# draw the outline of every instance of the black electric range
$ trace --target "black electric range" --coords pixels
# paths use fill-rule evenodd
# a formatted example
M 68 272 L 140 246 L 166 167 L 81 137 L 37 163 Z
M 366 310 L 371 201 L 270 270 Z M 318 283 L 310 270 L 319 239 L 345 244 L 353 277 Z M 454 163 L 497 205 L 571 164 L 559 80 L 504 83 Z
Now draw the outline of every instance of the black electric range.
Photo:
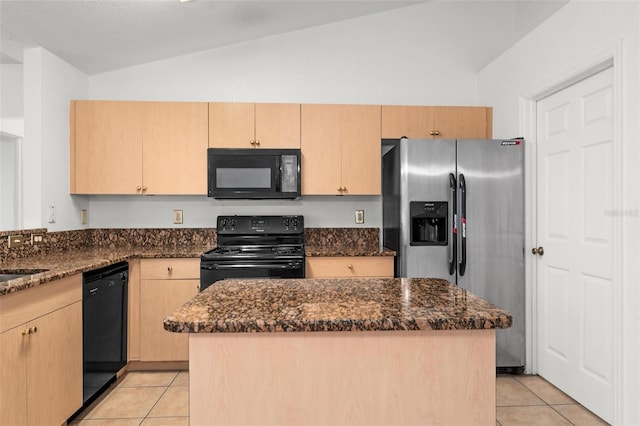
M 217 221 L 217 247 L 202 254 L 201 257 L 200 290 L 204 290 L 216 281 L 233 278 L 305 278 L 304 233 L 304 216 L 218 216 Z

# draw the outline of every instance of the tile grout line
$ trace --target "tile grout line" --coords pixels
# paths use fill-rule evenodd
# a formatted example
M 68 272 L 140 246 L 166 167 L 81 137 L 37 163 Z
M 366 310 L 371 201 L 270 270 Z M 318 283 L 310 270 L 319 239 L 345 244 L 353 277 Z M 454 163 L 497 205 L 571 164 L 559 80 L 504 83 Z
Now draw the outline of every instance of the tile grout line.
M 548 402 L 541 396 L 539 395 L 532 389 L 516 377 L 514 377 L 518 383 L 519 383 L 531 392 L 545 404 L 545 405 L 549 407 L 563 418 L 568 421 L 570 425 L 575 426 L 576 426 L 573 422 L 556 409 Z M 560 405 L 577 405 L 572 403 L 573 404 L 557 404 Z M 554 385 L 547 381 L 549 384 L 553 386 Z M 546 379 L 542 378 L 542 379 L 546 381 Z
M 162 398 L 164 396 L 171 385 L 176 379 L 179 373 L 179 371 L 177 371 L 175 376 L 174 377 L 165 388 L 158 399 L 149 410 L 143 418 L 142 422 L 139 424 L 141 424 L 147 419 L 149 415 L 153 410 Z

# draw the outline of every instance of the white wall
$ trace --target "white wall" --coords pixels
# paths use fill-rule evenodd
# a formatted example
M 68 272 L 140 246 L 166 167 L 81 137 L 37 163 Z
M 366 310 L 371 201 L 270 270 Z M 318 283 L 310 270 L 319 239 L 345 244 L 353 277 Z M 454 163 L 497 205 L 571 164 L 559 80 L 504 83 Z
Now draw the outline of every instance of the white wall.
M 432 2 L 424 4 L 314 28 L 119 70 L 89 77 L 91 99 L 277 102 L 466 105 L 476 105 L 476 59 L 467 41 L 474 39 L 474 15 L 492 7 L 493 18 L 509 26 L 508 13 L 514 12 L 502 4 L 476 5 L 472 3 Z M 366 226 L 380 227 L 382 223 L 380 197 L 305 197 L 300 201 L 253 203 L 257 210 L 247 209 L 247 203 L 235 201 L 216 202 L 205 198 L 141 199 L 137 197 L 91 197 L 90 227 L 167 226 L 171 217 L 170 210 L 185 205 L 185 226 L 212 226 L 218 214 L 239 212 L 293 212 L 305 215 L 308 226 L 355 226 L 353 210 L 357 204 L 365 208 Z M 504 28 L 483 28 L 483 36 L 495 41 L 506 34 Z M 461 22 L 471 23 L 462 27 Z
M 23 116 L 23 68 L 22 64 L 2 64 L 0 67 L 0 117 L 5 118 L 19 118 Z
M 88 208 L 88 197 L 69 196 L 69 103 L 71 99 L 86 98 L 88 91 L 88 81 L 87 76 L 72 66 L 42 48 L 31 48 L 24 51 L 24 103 L 25 135 L 23 143 L 24 173 L 24 228 L 46 227 L 51 231 L 81 228 L 80 219 L 80 209 Z M 48 206 L 55 206 L 55 223 L 48 223 Z
M 297 200 L 280 201 L 276 200 L 217 200 L 194 196 L 119 196 L 91 196 L 90 228 L 144 227 L 151 227 L 215 227 L 217 215 L 248 214 L 304 214 L 306 227 L 378 227 L 382 222 L 379 196 L 310 196 Z M 172 221 L 174 208 L 183 210 L 183 225 L 174 225 Z M 365 224 L 355 225 L 355 209 L 365 210 Z
M 638 2 L 592 1 L 575 1 L 566 6 L 480 72 L 478 79 L 478 101 L 494 106 L 494 135 L 499 138 L 515 135 L 530 136 L 520 117 L 519 102 L 521 97 L 556 83 L 560 77 L 582 68 L 604 52 L 609 51 L 621 42 L 622 48 L 622 62 L 616 65 L 622 72 L 621 104 L 623 109 L 621 141 L 624 161 L 622 185 L 623 189 L 622 223 L 624 234 L 623 280 L 622 284 L 623 304 L 622 338 L 624 362 L 620 367 L 623 373 L 623 409 L 615 423 L 629 425 L 640 424 L 640 340 L 640 293 L 638 284 L 640 251 L 640 218 L 638 214 L 640 195 L 640 174 L 637 166 L 640 162 L 640 147 L 638 143 L 640 132 L 640 87 L 640 6 Z

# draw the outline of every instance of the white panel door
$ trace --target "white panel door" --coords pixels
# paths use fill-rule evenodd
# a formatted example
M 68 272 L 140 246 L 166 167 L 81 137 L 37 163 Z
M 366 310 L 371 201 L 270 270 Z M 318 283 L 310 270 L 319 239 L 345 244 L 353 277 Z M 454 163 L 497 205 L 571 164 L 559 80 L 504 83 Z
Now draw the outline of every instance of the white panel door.
M 545 254 L 537 256 L 538 373 L 608 422 L 612 422 L 614 402 L 614 351 L 613 342 L 614 290 L 613 257 L 614 245 L 619 236 L 614 234 L 613 219 L 615 215 L 613 209 L 614 174 L 619 165 L 613 163 L 613 69 L 609 68 L 587 79 L 581 81 L 538 102 L 537 109 L 537 177 L 538 181 L 537 208 L 537 240 Z

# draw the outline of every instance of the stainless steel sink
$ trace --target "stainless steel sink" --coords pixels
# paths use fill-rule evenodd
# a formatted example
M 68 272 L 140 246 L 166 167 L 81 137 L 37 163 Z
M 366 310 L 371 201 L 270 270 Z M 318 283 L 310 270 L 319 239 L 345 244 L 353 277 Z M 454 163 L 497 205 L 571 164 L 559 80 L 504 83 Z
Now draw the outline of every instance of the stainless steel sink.
M 39 273 L 48 271 L 48 269 L 30 269 L 26 270 L 0 270 L 0 282 L 4 282 L 28 276 Z

